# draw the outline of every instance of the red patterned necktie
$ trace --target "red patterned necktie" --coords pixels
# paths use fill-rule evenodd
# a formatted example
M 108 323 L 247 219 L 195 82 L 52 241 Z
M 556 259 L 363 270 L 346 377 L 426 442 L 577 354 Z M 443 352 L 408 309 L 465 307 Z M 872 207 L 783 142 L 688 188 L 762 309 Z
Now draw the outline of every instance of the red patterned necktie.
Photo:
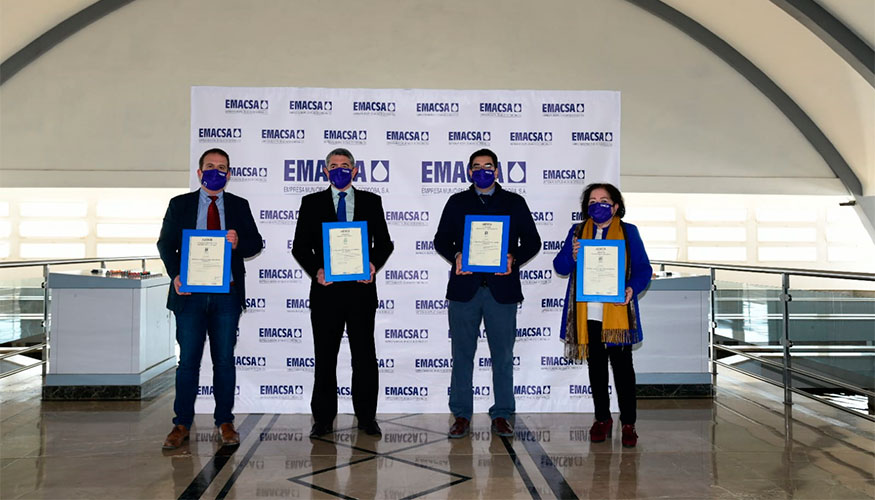
M 216 196 L 208 196 L 211 200 L 210 204 L 208 208 L 207 221 L 207 230 L 221 230 L 221 225 L 219 213 L 216 201 L 218 197 Z

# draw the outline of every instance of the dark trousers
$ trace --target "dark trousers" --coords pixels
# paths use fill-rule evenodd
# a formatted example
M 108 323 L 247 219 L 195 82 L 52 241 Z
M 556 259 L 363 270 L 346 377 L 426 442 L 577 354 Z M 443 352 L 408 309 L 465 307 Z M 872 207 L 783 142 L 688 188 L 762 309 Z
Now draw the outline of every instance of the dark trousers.
M 176 393 L 174 403 L 174 424 L 191 427 L 194 417 L 194 409 L 198 387 L 200 366 L 206 339 L 209 337 L 213 374 L 213 393 L 215 401 L 214 420 L 216 426 L 234 421 L 233 410 L 236 385 L 236 376 L 233 353 L 237 338 L 237 330 L 241 307 L 238 296 L 233 293 L 200 293 L 187 296 L 183 308 L 176 312 L 176 338 L 180 348 L 180 358 L 176 373 Z
M 375 418 L 379 385 L 379 379 L 374 340 L 375 306 L 369 301 L 346 300 L 340 303 L 311 303 L 311 321 L 314 340 L 315 374 L 314 386 L 311 401 L 311 410 L 315 421 L 331 424 L 337 413 L 337 358 L 345 326 L 346 327 L 351 355 L 352 373 L 351 389 L 354 411 L 360 422 L 368 422 Z
M 609 406 L 608 375 L 608 360 L 612 368 L 620 413 L 620 422 L 625 425 L 634 425 L 637 419 L 636 404 L 636 383 L 632 357 L 632 345 L 617 345 L 605 346 L 601 340 L 602 322 L 589 320 L 587 324 L 589 340 L 589 352 L 588 367 L 591 389 L 595 411 L 595 417 L 597 421 L 605 421 L 611 418 Z

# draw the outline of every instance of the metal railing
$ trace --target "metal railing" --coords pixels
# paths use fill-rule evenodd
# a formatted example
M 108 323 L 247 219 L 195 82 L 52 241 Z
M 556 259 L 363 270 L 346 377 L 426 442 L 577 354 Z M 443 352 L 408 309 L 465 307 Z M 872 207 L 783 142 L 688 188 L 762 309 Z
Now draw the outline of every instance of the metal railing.
M 41 360 L 31 364 L 1 373 L 0 378 L 7 377 L 42 364 L 42 375 L 45 376 L 47 372 L 50 347 L 50 337 L 49 306 L 50 300 L 48 284 L 48 278 L 52 266 L 58 266 L 80 264 L 100 263 L 101 269 L 105 269 L 108 262 L 140 261 L 142 270 L 146 271 L 146 261 L 159 259 L 159 256 L 135 256 L 131 257 L 124 257 L 81 259 L 29 260 L 13 261 L 0 261 L 0 269 L 42 267 L 42 279 L 41 286 L 43 293 L 42 319 L 41 323 L 43 342 L 29 346 L 18 348 L 3 348 L 4 354 L 0 356 L 0 360 L 35 351 L 41 351 Z
M 865 273 L 751 266 L 654 260 L 650 263 L 660 266 L 660 270 L 664 271 L 666 266 L 671 267 L 702 269 L 707 270 L 710 277 L 709 359 L 712 380 L 716 382 L 717 365 L 728 368 L 745 374 L 782 388 L 784 392 L 784 404 L 792 405 L 792 394 L 796 393 L 819 401 L 830 406 L 862 416 L 875 422 L 875 393 L 872 389 L 858 386 L 808 370 L 792 366 L 791 352 L 811 352 L 834 353 L 838 352 L 875 353 L 875 346 L 836 346 L 794 347 L 790 337 L 790 309 L 789 304 L 792 300 L 790 289 L 790 277 L 795 276 L 875 282 L 875 274 Z M 748 346 L 734 347 L 718 344 L 715 340 L 717 333 L 717 271 L 730 271 L 776 275 L 781 277 L 781 292 L 779 296 L 781 307 L 782 330 L 780 351 L 782 359 L 780 363 L 755 354 L 757 352 L 775 352 L 774 348 L 759 346 Z M 868 396 L 868 414 L 852 411 L 827 399 L 791 386 L 794 374 Z M 783 380 L 780 384 L 770 378 L 743 370 L 731 364 L 718 360 L 718 350 L 728 352 L 763 364 L 781 370 Z
M 875 282 L 875 274 L 786 268 L 772 268 L 751 266 L 652 260 L 663 271 L 666 266 L 707 270 L 710 278 L 709 360 L 712 379 L 716 381 L 717 365 L 738 371 L 783 388 L 785 404 L 792 405 L 792 394 L 797 393 L 845 411 L 850 410 L 829 400 L 793 387 L 791 382 L 793 374 L 832 385 L 865 395 L 869 398 L 869 415 L 853 412 L 874 422 L 875 392 L 870 388 L 865 388 L 792 365 L 792 353 L 815 352 L 834 353 L 838 352 L 875 353 L 875 346 L 840 346 L 794 347 L 790 338 L 790 277 L 795 276 Z M 715 340 L 717 333 L 717 271 L 731 271 L 777 275 L 781 277 L 781 292 L 779 296 L 781 304 L 782 331 L 780 351 L 782 359 L 780 363 L 766 358 L 756 353 L 778 352 L 773 348 L 762 346 L 730 346 L 718 344 Z M 0 262 L 0 269 L 31 267 L 42 267 L 43 308 L 41 325 L 44 341 L 31 346 L 4 350 L 5 354 L 0 355 L 0 360 L 24 353 L 42 350 L 42 360 L 35 363 L 0 374 L 0 378 L 40 365 L 46 375 L 50 343 L 48 278 L 51 267 L 76 264 L 100 263 L 100 268 L 106 268 L 106 262 L 141 261 L 141 269 L 146 270 L 146 261 L 159 259 L 156 255 L 94 259 L 31 260 Z M 746 371 L 718 359 L 718 351 L 723 351 L 759 362 L 766 366 L 781 370 L 783 380 L 780 384 L 767 377 Z

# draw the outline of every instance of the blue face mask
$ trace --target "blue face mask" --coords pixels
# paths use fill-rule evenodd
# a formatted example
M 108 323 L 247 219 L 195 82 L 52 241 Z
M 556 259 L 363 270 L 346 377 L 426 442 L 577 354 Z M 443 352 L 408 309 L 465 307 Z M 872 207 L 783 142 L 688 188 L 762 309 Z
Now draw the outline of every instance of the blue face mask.
M 350 184 L 352 177 L 352 169 L 346 168 L 336 168 L 328 171 L 328 175 L 330 182 L 338 189 L 343 189 Z
M 612 218 L 612 211 L 613 205 L 608 203 L 593 203 L 588 206 L 587 213 L 592 218 L 595 223 L 602 223 L 607 221 Z
M 481 169 L 477 170 L 474 170 L 472 174 L 473 181 L 478 188 L 483 189 L 489 188 L 495 181 L 495 171 L 486 169 Z
M 202 185 L 209 190 L 214 191 L 218 191 L 225 187 L 227 182 L 228 174 L 227 172 L 223 172 L 217 169 L 211 169 L 202 171 L 201 182 Z

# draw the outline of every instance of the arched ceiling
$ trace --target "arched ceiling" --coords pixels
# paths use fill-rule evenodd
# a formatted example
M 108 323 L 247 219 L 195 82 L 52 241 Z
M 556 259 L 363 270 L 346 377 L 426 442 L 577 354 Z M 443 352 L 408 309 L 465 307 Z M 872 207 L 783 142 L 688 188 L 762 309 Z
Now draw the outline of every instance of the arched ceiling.
M 875 3 L 871 0 L 818 0 L 818 3 L 849 28 L 859 37 L 871 47 L 875 47 Z
M 814 33 L 774 3 L 757 0 L 735 0 L 731 2 L 703 2 L 696 0 L 665 0 L 665 2 L 700 23 L 744 55 L 795 101 L 826 135 L 863 184 L 866 194 L 875 194 L 875 82 L 868 81 Z M 866 0 L 870 8 L 848 1 L 845 16 L 860 15 L 859 29 L 864 29 L 867 9 L 869 22 L 869 40 L 875 36 L 875 2 Z
M 666 4 L 694 20 L 727 42 L 767 75 L 802 108 L 834 146 L 862 184 L 864 195 L 875 196 L 875 83 L 854 71 L 846 61 L 815 34 L 777 4 L 796 0 L 735 0 L 731 2 L 716 2 L 696 0 L 664 0 Z M 4 61 L 40 35 L 81 10 L 99 2 L 91 0 L 0 0 L 0 57 Z M 819 0 L 819 4 L 871 47 L 875 42 L 875 3 L 871 0 Z
M 0 0 L 0 60 L 4 61 L 41 35 L 66 19 L 97 1 L 95 0 Z

